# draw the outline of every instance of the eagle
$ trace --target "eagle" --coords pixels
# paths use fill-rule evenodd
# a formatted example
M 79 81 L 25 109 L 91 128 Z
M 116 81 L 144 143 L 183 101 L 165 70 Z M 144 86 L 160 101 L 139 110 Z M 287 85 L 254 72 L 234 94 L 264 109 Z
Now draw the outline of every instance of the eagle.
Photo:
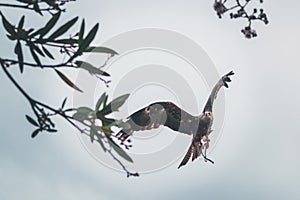
M 210 143 L 209 135 L 212 131 L 213 117 L 212 113 L 214 100 L 216 99 L 218 93 L 222 86 L 228 88 L 228 82 L 231 82 L 230 76 L 234 75 L 233 71 L 230 72 L 221 77 L 212 90 L 210 95 L 205 105 L 202 113 L 198 116 L 194 116 L 182 109 L 172 102 L 155 102 L 135 112 L 129 116 L 125 122 L 131 125 L 119 131 L 115 136 L 120 140 L 122 145 L 126 141 L 130 142 L 129 137 L 135 132 L 139 131 L 155 129 L 161 126 L 165 126 L 175 131 L 193 136 L 191 144 L 188 150 L 178 168 L 186 165 L 191 156 L 193 161 L 202 155 L 205 161 L 215 163 L 206 156 L 206 151 L 209 147 L 209 141 Z

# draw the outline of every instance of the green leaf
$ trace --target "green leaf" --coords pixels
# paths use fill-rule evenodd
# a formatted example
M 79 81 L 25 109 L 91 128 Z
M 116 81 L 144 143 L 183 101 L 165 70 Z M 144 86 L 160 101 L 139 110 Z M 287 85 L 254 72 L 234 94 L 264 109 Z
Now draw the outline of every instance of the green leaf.
M 79 45 L 81 45 L 81 43 L 83 40 L 85 28 L 85 21 L 83 18 L 81 25 L 78 38 L 79 41 Z
M 80 113 L 84 113 L 88 115 L 89 114 L 94 112 L 91 108 L 83 106 L 81 107 L 79 107 L 75 110 Z
M 36 129 L 31 135 L 32 138 L 35 138 L 38 134 L 40 131 L 40 129 Z
M 78 40 L 76 39 L 69 38 L 71 39 L 61 39 L 53 41 L 53 42 L 57 43 L 68 44 L 77 44 L 78 42 Z
M 118 53 L 112 49 L 105 47 L 90 47 L 83 52 L 101 53 L 105 53 L 113 55 L 118 55 Z
M 101 119 L 103 126 L 105 126 L 110 127 L 115 126 L 119 128 L 128 129 L 132 128 L 131 127 L 129 123 L 124 122 L 121 120 L 117 120 L 109 118 L 103 118 Z
M 29 48 L 33 58 L 35 60 L 36 64 L 40 66 L 42 69 L 43 67 L 41 63 L 39 58 L 35 52 L 35 51 L 32 45 L 30 45 Z
M 76 17 L 74 18 L 63 25 L 59 28 L 52 34 L 50 35 L 48 39 L 50 40 L 54 40 L 56 38 L 60 36 L 66 32 L 75 24 L 78 19 L 78 17 Z
M 111 146 L 118 154 L 119 155 L 126 160 L 132 163 L 133 163 L 133 161 L 131 157 L 120 147 L 109 137 L 107 137 L 108 141 Z
M 35 30 L 32 28 L 31 28 L 25 32 L 27 32 L 27 34 L 29 34 Z
M 42 12 L 41 11 L 37 1 L 34 1 L 33 6 L 34 11 L 38 13 L 42 16 L 43 16 Z
M 25 115 L 28 122 L 37 127 L 40 126 L 38 124 L 34 119 L 27 115 Z
M 19 66 L 21 74 L 22 72 L 23 74 L 24 64 L 24 60 L 22 50 L 21 44 L 19 40 L 18 39 L 16 46 L 15 45 L 15 50 L 14 50 L 17 55 L 18 59 Z
M 50 6 L 55 6 L 56 4 L 55 5 L 55 0 L 42 0 L 44 1 Z
M 31 45 L 34 50 L 39 54 L 44 57 L 45 57 L 45 55 L 41 49 L 36 45 L 33 43 Z
M 42 37 L 47 33 L 54 27 L 58 20 L 60 16 L 61 12 L 57 12 L 57 13 L 52 16 L 52 17 L 46 24 L 43 28 L 41 28 L 33 33 L 32 32 L 31 37 L 33 37 L 37 35 L 41 35 L 39 36 Z
M 101 105 L 102 104 L 104 99 L 106 95 L 105 91 L 100 97 L 97 102 L 95 108 L 96 113 L 98 110 L 99 112 L 99 109 Z
M 11 25 L 2 13 L 0 10 L 0 14 L 2 18 L 2 21 L 3 25 L 7 32 L 11 34 L 12 36 L 16 34 L 15 29 L 15 28 L 12 24 Z
M 6 35 L 9 39 L 13 41 L 17 39 L 18 39 L 17 35 L 12 35 L 6 34 Z
M 42 45 L 42 49 L 47 56 L 53 60 L 54 60 L 54 58 L 52 54 L 49 52 L 51 51 L 49 51 L 43 46 Z
M 91 74 L 93 75 L 96 74 L 104 76 L 110 76 L 110 74 L 106 73 L 108 72 L 103 71 L 98 68 L 95 67 L 89 63 L 84 61 L 76 61 L 75 64 L 79 67 L 86 70 Z
M 85 107 L 80 107 L 76 109 L 76 113 L 74 113 L 72 117 L 76 120 L 79 121 L 83 122 L 83 121 L 91 119 L 95 117 L 95 113 L 91 108 Z
M 76 90 L 80 92 L 84 92 L 76 86 L 70 79 L 61 72 L 56 69 L 54 69 L 55 71 L 64 82 L 71 87 Z
M 105 97 L 103 101 L 103 107 L 105 107 L 107 105 L 108 95 L 105 95 Z
M 95 135 L 97 135 L 97 131 L 95 126 L 91 126 L 90 131 L 90 139 L 93 144 L 95 137 L 94 139 Z
M 117 120 L 109 118 L 104 118 L 102 119 L 101 119 L 103 126 L 110 127 L 115 125 Z
M 25 16 L 23 15 L 20 20 L 18 25 L 18 29 L 22 29 L 24 25 Z
M 16 1 L 27 4 L 32 4 L 34 2 L 31 0 L 16 0 Z
M 67 99 L 67 98 L 66 96 L 62 103 L 61 108 L 63 109 L 66 103 Z
M 45 131 L 52 133 L 56 133 L 59 132 L 55 129 L 48 129 Z
M 116 121 L 116 126 L 120 128 L 122 128 L 126 130 L 130 129 L 131 127 L 132 126 L 128 123 L 121 121 L 123 120 L 120 120 Z
M 97 23 L 91 30 L 86 37 L 82 42 L 80 45 L 79 49 L 77 50 L 81 53 L 85 51 L 89 46 L 94 39 L 97 33 L 99 27 L 99 23 Z
M 124 94 L 126 95 L 123 95 L 115 99 L 102 109 L 102 110 L 97 112 L 97 116 L 102 115 L 102 116 L 105 115 L 109 114 L 115 111 L 119 111 L 118 110 L 125 102 L 129 96 L 129 94 Z

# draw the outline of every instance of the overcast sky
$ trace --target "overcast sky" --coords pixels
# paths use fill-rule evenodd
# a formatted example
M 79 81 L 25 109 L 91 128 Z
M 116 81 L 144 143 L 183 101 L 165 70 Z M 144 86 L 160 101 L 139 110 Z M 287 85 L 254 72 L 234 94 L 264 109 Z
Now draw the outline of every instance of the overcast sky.
M 215 165 L 198 160 L 177 171 L 178 161 L 165 168 L 154 173 L 143 174 L 140 178 L 126 178 L 124 174 L 103 166 L 87 152 L 73 127 L 58 118 L 59 135 L 41 135 L 34 140 L 30 138 L 32 127 L 25 120 L 24 114 L 31 114 L 30 106 L 1 72 L 0 77 L 1 92 L 0 97 L 1 104 L 0 175 L 0 199 L 79 199 L 131 199 L 135 198 L 148 199 L 181 199 L 185 198 L 194 199 L 298 199 L 300 195 L 298 187 L 300 183 L 299 114 L 300 110 L 299 71 L 299 54 L 300 36 L 299 15 L 300 3 L 292 0 L 280 1 L 266 1 L 263 5 L 269 16 L 270 24 L 266 26 L 255 24 L 259 37 L 252 40 L 246 40 L 240 32 L 245 22 L 226 19 L 219 20 L 212 8 L 212 2 L 196 0 L 186 1 L 173 0 L 157 1 L 135 0 L 117 1 L 98 1 L 86 0 L 68 4 L 65 20 L 78 15 L 85 18 L 88 28 L 100 21 L 101 29 L 95 43 L 100 45 L 115 36 L 128 31 L 150 27 L 174 31 L 185 36 L 201 46 L 213 63 L 219 74 L 223 74 L 234 68 L 236 73 L 229 89 L 225 91 L 226 98 L 225 105 L 226 113 L 219 139 L 213 150 L 209 155 L 216 163 Z M 57 107 L 66 95 L 72 98 L 73 92 L 58 79 L 54 72 L 42 73 L 38 70 L 26 69 L 24 75 L 20 80 L 32 95 Z M 0 38 L 1 42 L 0 56 L 13 56 L 11 45 L 6 39 L 1 26 Z M 18 20 L 19 12 L 0 9 L 12 20 Z M 206 92 L 198 97 L 205 99 L 208 92 L 202 80 L 195 87 Z M 201 101 L 200 106 L 192 110 L 193 106 L 186 106 L 190 112 L 195 114 L 201 111 Z M 43 18 L 35 17 L 31 23 L 42 24 L 39 20 Z M 163 99 L 177 99 L 169 93 Z M 151 101 L 151 96 L 144 95 L 146 103 Z M 131 104 L 132 112 L 140 106 Z M 76 74 L 68 71 L 70 76 L 76 78 Z M 17 68 L 13 75 L 20 77 Z M 154 95 L 153 100 L 159 98 Z

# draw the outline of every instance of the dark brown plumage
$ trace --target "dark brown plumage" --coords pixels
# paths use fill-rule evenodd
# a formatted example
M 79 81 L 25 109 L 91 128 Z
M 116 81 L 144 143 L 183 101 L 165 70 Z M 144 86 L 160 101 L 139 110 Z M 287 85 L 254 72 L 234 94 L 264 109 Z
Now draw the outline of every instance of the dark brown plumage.
M 231 81 L 229 77 L 235 74 L 231 71 L 220 79 L 214 87 L 210 95 L 202 113 L 198 116 L 194 116 L 188 113 L 171 102 L 159 102 L 153 103 L 146 107 L 139 110 L 128 117 L 127 123 L 130 124 L 130 128 L 121 130 L 116 136 L 123 142 L 127 140 L 130 135 L 137 131 L 149 130 L 157 128 L 162 125 L 166 126 L 175 131 L 190 135 L 194 135 L 193 136 L 192 142 L 186 154 L 183 159 L 178 168 L 185 165 L 189 160 L 192 155 L 192 162 L 196 159 L 202 154 L 205 159 L 213 163 L 211 160 L 206 157 L 206 150 L 209 146 L 209 140 L 208 135 L 212 132 L 211 128 L 213 121 L 213 117 L 212 112 L 213 104 L 221 87 L 224 86 L 228 88 L 227 82 Z

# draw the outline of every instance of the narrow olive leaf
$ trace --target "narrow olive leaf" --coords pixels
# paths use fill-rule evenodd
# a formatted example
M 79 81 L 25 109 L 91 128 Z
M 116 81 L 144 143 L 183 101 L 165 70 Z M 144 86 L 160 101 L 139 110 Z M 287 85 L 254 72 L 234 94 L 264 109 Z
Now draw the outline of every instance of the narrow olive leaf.
M 31 37 L 33 37 L 37 35 L 41 35 L 39 36 L 42 37 L 47 33 L 54 27 L 58 20 L 61 14 L 61 12 L 57 12 L 57 13 L 53 15 L 51 19 L 48 21 L 44 27 L 39 29 L 33 33 L 32 32 Z
M 115 111 L 118 111 L 119 109 L 125 102 L 129 96 L 129 94 L 124 94 L 126 95 L 123 95 L 119 97 L 118 97 L 112 101 L 106 106 L 101 110 L 98 113 L 97 111 L 97 116 L 100 115 L 107 115 Z
M 72 81 L 71 82 L 69 78 L 68 78 L 61 72 L 56 69 L 54 69 L 61 79 L 68 85 L 74 89 L 80 92 L 84 92 L 76 86 Z
M 66 103 L 67 99 L 67 98 L 66 96 L 62 103 L 61 108 L 63 109 Z
M 33 132 L 31 135 L 32 138 L 34 138 L 39 134 L 40 130 L 41 129 L 37 129 L 34 131 Z
M 50 6 L 55 6 L 56 4 L 55 5 L 55 0 L 42 0 L 45 2 Z
M 66 23 L 60 27 L 53 33 L 50 35 L 48 39 L 51 40 L 55 39 L 60 36 L 66 32 L 75 24 L 78 19 L 78 17 L 76 17 Z
M 86 49 L 85 52 L 100 53 L 105 53 L 113 55 L 118 55 L 118 53 L 112 49 L 107 47 L 90 47 Z
M 23 15 L 20 20 L 18 24 L 18 29 L 22 29 L 24 25 L 25 16 Z
M 15 28 L 12 24 L 11 25 L 2 13 L 0 10 L 0 14 L 2 18 L 2 21 L 3 25 L 7 32 L 11 34 L 11 35 L 15 35 L 16 31 L 15 33 Z
M 123 95 L 118 97 L 111 102 L 112 106 L 114 107 L 114 111 L 118 111 L 116 110 L 123 105 L 128 98 L 130 94 L 125 94 Z
M 56 43 L 67 44 L 77 44 L 78 42 L 78 40 L 76 39 L 69 38 L 71 39 L 61 39 L 53 41 Z
M 77 51 L 73 54 L 74 55 L 70 57 L 68 61 L 70 62 L 75 58 L 80 55 L 82 55 L 83 52 L 88 48 L 90 44 L 94 39 L 97 33 L 99 27 L 99 23 L 97 23 L 91 30 L 88 34 L 85 39 L 82 39 L 82 41 L 79 41 L 79 47 Z
M 85 107 L 80 107 L 76 109 L 76 113 L 74 113 L 72 117 L 76 120 L 82 122 L 86 120 L 88 120 L 92 118 L 94 118 L 95 113 L 91 108 Z
M 55 129 L 48 129 L 45 131 L 52 133 L 56 133 L 59 132 Z
M 25 115 L 28 122 L 37 127 L 40 126 L 38 124 L 34 119 L 27 115 Z
M 31 0 L 16 0 L 16 1 L 27 4 L 32 4 L 34 2 Z
M 29 29 L 25 32 L 28 34 L 29 34 L 35 30 L 32 28 Z
M 107 105 L 108 95 L 106 94 L 104 99 L 103 102 L 103 106 L 106 106 Z
M 15 48 L 15 53 L 17 54 L 18 60 L 20 71 L 22 73 L 23 73 L 24 65 L 24 60 L 22 50 L 21 44 L 19 40 L 18 40 L 16 45 Z
M 86 70 L 92 75 L 96 74 L 104 76 L 110 76 L 110 74 L 106 73 L 108 72 L 103 71 L 98 68 L 95 67 L 89 63 L 84 61 L 76 61 L 75 64 L 79 67 Z
M 100 97 L 97 102 L 95 108 L 96 113 L 98 110 L 99 112 L 100 107 L 103 102 L 104 99 L 106 95 L 105 91 Z
M 52 54 L 49 52 L 51 51 L 49 51 L 43 46 L 42 45 L 42 49 L 47 56 L 53 60 L 54 60 L 54 58 Z
M 41 63 L 39 58 L 35 52 L 33 47 L 32 46 L 31 44 L 29 47 L 29 48 L 33 58 L 35 60 L 36 64 L 40 66 L 42 69 L 43 67 Z
M 108 141 L 111 146 L 118 154 L 119 155 L 126 160 L 132 163 L 133 163 L 133 161 L 131 157 L 120 147 L 109 137 L 107 137 Z
M 17 39 L 18 39 L 17 35 L 12 35 L 6 34 L 6 35 L 9 39 L 13 41 Z
M 111 137 L 111 136 L 113 132 L 111 129 L 111 127 L 103 126 L 100 127 L 103 132 L 105 133 L 106 137 Z
M 123 120 L 120 120 L 116 121 L 116 126 L 118 126 L 120 128 L 126 129 L 130 129 L 131 127 L 132 126 L 128 123 L 121 121 Z
M 82 42 L 79 49 L 77 50 L 81 53 L 85 51 L 90 45 L 91 43 L 94 39 L 97 33 L 99 27 L 99 23 L 97 23 L 91 30 L 86 37 Z
M 94 138 L 97 133 L 96 127 L 95 126 L 91 126 L 90 131 L 90 139 L 93 144 L 95 138 Z
M 36 45 L 32 43 L 31 45 L 34 50 L 39 54 L 44 57 L 45 57 L 45 55 L 41 49 Z
M 115 125 L 116 124 L 116 120 L 114 119 L 108 118 L 104 118 L 100 121 L 102 121 L 103 126 L 110 127 Z
M 83 40 L 85 28 L 85 21 L 83 18 L 81 25 L 79 33 L 78 40 L 79 46 L 80 46 Z
M 82 106 L 83 107 L 79 107 L 75 110 L 77 110 L 77 112 L 84 113 L 87 115 L 93 112 L 93 110 L 92 109 L 88 107 Z
M 34 1 L 33 6 L 34 11 L 38 13 L 42 16 L 43 16 L 42 12 L 41 11 L 37 1 Z

